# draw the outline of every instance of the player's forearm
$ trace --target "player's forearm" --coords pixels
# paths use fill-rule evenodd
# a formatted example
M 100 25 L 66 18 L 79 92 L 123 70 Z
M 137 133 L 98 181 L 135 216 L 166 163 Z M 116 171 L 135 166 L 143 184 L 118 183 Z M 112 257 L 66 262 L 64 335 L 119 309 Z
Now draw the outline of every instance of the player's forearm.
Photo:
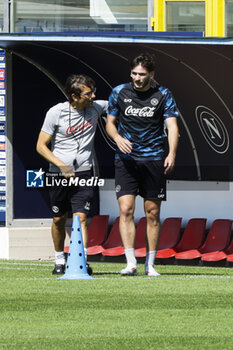
M 116 142 L 116 139 L 119 135 L 116 125 L 111 121 L 110 121 L 108 117 L 106 125 L 106 131 L 111 138 Z
M 177 124 L 172 124 L 168 129 L 168 136 L 169 154 L 171 155 L 175 158 L 176 157 L 177 147 L 178 149 L 179 132 Z
M 60 167 L 64 167 L 67 165 L 63 162 L 53 154 L 47 146 L 42 144 L 38 143 L 36 149 L 39 154 L 50 163 L 59 168 L 60 169 L 62 168 Z
M 119 134 L 115 124 L 115 117 L 113 120 L 111 116 L 108 116 L 107 124 L 106 126 L 106 130 L 108 134 L 115 142 L 118 148 L 122 153 L 127 154 L 131 153 L 132 149 L 132 144 L 129 140 L 124 138 Z

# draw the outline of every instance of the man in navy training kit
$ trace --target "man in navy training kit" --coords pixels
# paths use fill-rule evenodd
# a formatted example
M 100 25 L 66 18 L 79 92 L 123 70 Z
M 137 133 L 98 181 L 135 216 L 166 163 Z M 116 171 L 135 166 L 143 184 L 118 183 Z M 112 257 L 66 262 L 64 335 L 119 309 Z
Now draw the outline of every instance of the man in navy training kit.
M 63 179 L 71 180 L 77 177 L 86 181 L 92 177 L 93 153 L 93 145 L 95 132 L 99 117 L 106 111 L 107 105 L 107 101 L 94 101 L 95 95 L 95 82 L 89 77 L 85 75 L 72 75 L 68 77 L 65 86 L 65 91 L 68 101 L 55 105 L 47 112 L 44 123 L 38 138 L 37 147 L 38 153 L 44 157 L 50 164 L 50 171 Z M 65 264 L 64 243 L 66 234 L 65 229 L 65 224 L 68 212 L 71 208 L 73 216 L 79 215 L 80 219 L 85 256 L 87 260 L 88 231 L 87 230 L 87 217 L 94 194 L 94 188 L 90 186 L 77 185 L 71 182 L 71 186 L 55 185 L 49 190 L 50 194 L 51 208 L 53 217 L 52 228 L 52 235 L 55 251 L 55 265 L 53 273 L 57 275 L 64 274 L 65 270 Z M 87 270 L 90 275 L 92 270 L 87 263 Z M 51 142 L 51 150 L 47 147 Z
M 153 269 L 160 233 L 160 212 L 161 200 L 166 200 L 166 174 L 170 173 L 174 167 L 179 134 L 177 124 L 178 110 L 172 94 L 168 89 L 157 84 L 154 79 L 155 67 L 153 56 L 142 53 L 130 61 L 131 74 L 132 82 L 120 85 L 114 88 L 109 98 L 108 116 L 106 129 L 109 135 L 116 143 L 118 148 L 115 157 L 115 175 L 116 193 L 120 210 L 120 232 L 125 251 L 127 266 L 121 271 L 121 275 L 137 275 L 137 263 L 134 248 L 136 233 L 134 221 L 135 199 L 137 193 L 144 198 L 144 208 L 147 220 L 146 243 L 147 251 L 145 265 L 145 274 L 152 277 L 161 275 Z M 164 120 L 168 131 L 168 140 L 169 152 L 165 157 L 164 132 Z

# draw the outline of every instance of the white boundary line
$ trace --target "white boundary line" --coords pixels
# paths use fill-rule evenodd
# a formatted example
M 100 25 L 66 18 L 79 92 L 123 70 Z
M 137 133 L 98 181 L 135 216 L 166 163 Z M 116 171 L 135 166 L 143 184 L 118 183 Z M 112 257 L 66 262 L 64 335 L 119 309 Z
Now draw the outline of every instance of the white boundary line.
M 158 279 L 166 280 L 175 279 L 184 279 L 194 279 L 194 280 L 203 278 L 204 279 L 216 279 L 227 280 L 233 279 L 233 276 L 224 276 L 214 275 L 210 276 L 206 275 L 192 276 L 183 276 L 183 278 L 179 276 L 168 276 L 150 277 L 144 276 L 124 277 L 118 276 L 122 279 L 135 280 L 135 281 L 142 280 L 145 282 L 146 280 L 151 281 L 158 281 Z M 5 281 L 44 281 L 42 280 L 50 281 L 54 281 L 59 280 L 59 277 L 55 278 L 51 276 L 52 277 L 39 277 L 29 278 L 21 277 L 23 278 L 18 277 L 14 278 L 0 278 L 0 281 L 4 282 Z M 118 280 L 118 278 L 114 277 L 100 277 L 96 276 L 93 274 L 94 279 L 98 281 L 99 280 Z M 72 281 L 81 281 L 79 280 L 85 281 L 81 279 L 75 279 Z
M 30 266 L 53 266 L 55 262 L 47 263 L 42 262 L 40 263 L 34 262 L 36 263 L 31 263 L 17 262 L 3 261 L 5 262 L 0 262 L 0 266 L 3 265 L 15 265 Z
M 118 279 L 119 277 L 122 279 L 128 279 L 132 281 L 143 280 L 151 280 L 178 279 L 219 279 L 223 280 L 228 279 L 233 279 L 233 275 L 222 275 L 215 272 L 214 274 L 209 273 L 205 273 L 206 270 L 211 271 L 211 269 L 216 269 L 215 267 L 201 266 L 188 266 L 186 267 L 197 268 L 199 267 L 199 271 L 204 273 L 196 274 L 191 272 L 186 274 L 182 272 L 176 272 L 175 271 L 173 275 L 172 272 L 166 273 L 161 272 L 161 275 L 157 277 L 148 277 L 143 275 L 142 273 L 138 276 L 131 276 L 123 277 L 114 273 L 114 277 L 107 271 L 99 271 L 93 274 L 96 280 L 101 280 Z M 38 266 L 46 268 L 54 266 L 54 262 L 48 263 L 50 262 L 20 262 L 4 261 L 0 261 L 0 270 L 23 270 L 27 269 L 32 270 L 37 270 Z M 24 277 L 10 277 L 8 278 L 4 277 L 0 277 L 0 281 L 29 281 L 44 280 L 48 280 L 55 281 L 54 275 L 50 277 L 34 277 L 30 278 Z M 100 276 L 103 274 L 107 274 L 110 276 Z M 174 269 L 178 266 L 173 266 Z M 218 268 L 221 269 L 221 267 Z M 218 271 L 221 272 L 221 270 Z

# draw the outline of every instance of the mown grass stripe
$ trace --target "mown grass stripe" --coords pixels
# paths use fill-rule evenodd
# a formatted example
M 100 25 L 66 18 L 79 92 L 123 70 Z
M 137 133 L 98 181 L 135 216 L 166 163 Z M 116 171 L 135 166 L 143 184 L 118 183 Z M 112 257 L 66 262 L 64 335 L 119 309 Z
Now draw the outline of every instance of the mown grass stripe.
M 95 280 L 59 280 L 51 274 L 54 263 L 13 261 L 0 261 L 0 327 L 1 331 L 0 344 L 0 349 L 21 350 L 63 350 L 67 348 L 71 350 L 139 350 L 143 349 L 178 350 L 232 350 L 233 280 L 233 269 L 227 268 L 188 266 L 173 266 L 159 265 L 155 267 L 162 275 L 153 279 L 143 275 L 144 265 L 139 265 L 139 276 L 131 277 L 121 277 L 119 272 L 124 264 L 102 263 L 90 263 L 94 271 Z

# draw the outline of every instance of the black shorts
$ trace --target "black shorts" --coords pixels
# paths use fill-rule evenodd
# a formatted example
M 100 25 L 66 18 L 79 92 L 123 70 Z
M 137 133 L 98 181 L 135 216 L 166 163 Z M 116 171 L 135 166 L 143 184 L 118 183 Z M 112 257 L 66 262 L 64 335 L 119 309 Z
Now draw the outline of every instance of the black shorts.
M 117 198 L 127 194 L 138 195 L 138 194 L 145 199 L 158 201 L 166 200 L 166 178 L 164 174 L 164 160 L 152 161 L 142 161 L 115 159 L 115 187 Z
M 50 187 L 49 190 L 51 209 L 53 217 L 59 217 L 63 215 L 70 210 L 74 213 L 78 212 L 87 214 L 89 213 L 94 194 L 94 187 L 85 185 L 84 187 L 79 184 L 80 179 L 89 180 L 92 176 L 92 172 L 90 169 L 89 171 L 77 172 L 75 177 L 79 180 L 77 186 L 76 183 L 71 185 L 65 186 L 60 183 L 58 185 L 59 179 L 62 180 L 66 179 L 63 176 L 59 176 L 59 174 L 54 175 L 57 180 L 55 185 Z M 50 183 L 52 183 L 52 179 L 50 179 Z M 69 179 L 65 180 L 69 181 Z

